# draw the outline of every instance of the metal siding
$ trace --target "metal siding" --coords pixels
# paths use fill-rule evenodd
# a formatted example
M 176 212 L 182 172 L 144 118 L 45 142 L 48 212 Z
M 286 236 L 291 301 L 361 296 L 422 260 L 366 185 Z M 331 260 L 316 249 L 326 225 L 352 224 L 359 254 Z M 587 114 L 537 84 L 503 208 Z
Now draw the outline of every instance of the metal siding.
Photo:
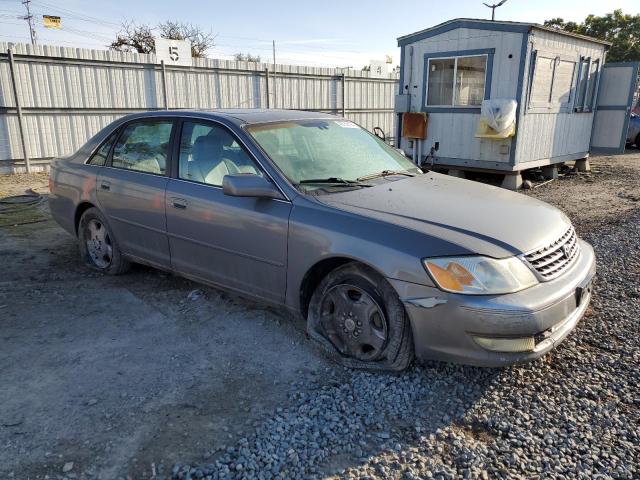
M 517 137 L 515 162 L 526 168 L 526 162 L 547 159 L 586 152 L 588 152 L 594 113 L 557 112 L 553 113 L 537 113 L 529 111 L 523 106 Z M 567 57 L 574 57 L 578 63 L 580 56 L 590 57 L 594 60 L 604 58 L 604 46 L 599 44 L 580 39 L 538 30 L 530 35 L 529 52 L 536 49 Z M 529 77 L 530 71 L 527 64 L 524 82 L 523 97 L 523 102 L 528 94 Z M 576 78 L 573 82 L 572 95 L 575 95 Z
M 420 111 L 423 99 L 422 89 L 425 54 L 432 53 L 495 48 L 493 64 L 490 98 L 516 98 L 522 41 L 522 33 L 458 28 L 405 46 L 406 50 L 414 46 L 413 61 L 407 50 L 404 77 L 407 82 L 410 76 L 411 63 L 413 63 L 412 83 L 409 87 L 412 111 Z M 432 144 L 436 141 L 440 142 L 440 149 L 437 155 L 446 158 L 473 159 L 505 163 L 509 162 L 509 150 L 501 147 L 510 145 L 511 139 L 497 141 L 480 139 L 474 137 L 480 112 L 464 113 L 447 113 L 429 113 L 428 136 L 423 145 L 423 153 L 427 153 Z M 406 141 L 401 146 L 408 149 Z
M 68 155 L 76 150 L 97 131 L 121 116 L 136 110 L 161 109 L 165 107 L 160 66 L 152 55 L 40 45 L 14 44 L 18 92 L 23 110 L 28 153 L 32 159 L 43 159 Z M 277 106 L 273 101 L 274 87 L 278 108 L 317 110 L 338 114 L 342 113 L 342 70 L 337 69 L 287 65 L 276 65 L 275 79 L 271 64 L 239 62 L 216 59 L 194 59 L 191 68 L 166 67 L 168 107 L 203 109 L 239 107 L 250 108 L 266 108 L 265 67 L 270 69 L 271 107 Z M 389 136 L 394 134 L 393 102 L 397 86 L 397 75 L 391 73 L 385 78 L 371 78 L 367 72 L 349 71 L 346 78 L 346 116 L 370 130 L 379 125 Z M 0 112 L 0 162 L 22 159 L 22 153 L 8 62 L 6 54 L 9 44 L 0 42 Z M 31 55 L 27 60 L 19 55 Z

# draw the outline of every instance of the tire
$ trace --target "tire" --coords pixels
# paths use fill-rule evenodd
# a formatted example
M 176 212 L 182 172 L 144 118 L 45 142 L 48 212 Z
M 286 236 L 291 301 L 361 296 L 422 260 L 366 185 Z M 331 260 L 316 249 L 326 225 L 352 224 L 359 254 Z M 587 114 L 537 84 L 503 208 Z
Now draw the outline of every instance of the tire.
M 83 261 L 86 265 L 95 270 L 111 275 L 117 275 L 123 273 L 129 269 L 130 264 L 123 256 L 116 240 L 103 214 L 96 208 L 93 207 L 86 210 L 81 217 L 78 227 L 78 241 L 80 254 Z
M 640 149 L 640 134 L 639 132 L 635 139 L 635 145 L 637 149 Z
M 370 268 L 357 263 L 348 263 L 330 272 L 320 283 L 311 297 L 307 322 L 307 332 L 328 354 L 331 359 L 347 367 L 370 370 L 393 371 L 402 371 L 410 365 L 414 356 L 414 348 L 411 328 L 403 305 L 395 291 L 385 279 Z

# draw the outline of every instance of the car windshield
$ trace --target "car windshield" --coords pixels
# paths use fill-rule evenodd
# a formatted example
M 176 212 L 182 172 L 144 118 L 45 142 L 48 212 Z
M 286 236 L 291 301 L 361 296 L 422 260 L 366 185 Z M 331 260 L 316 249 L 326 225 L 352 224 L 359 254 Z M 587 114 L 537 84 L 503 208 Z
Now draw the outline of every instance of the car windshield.
M 306 191 L 363 187 L 374 178 L 422 173 L 409 159 L 374 135 L 348 120 L 322 120 L 304 120 L 252 125 L 246 129 L 284 174 L 293 184 Z

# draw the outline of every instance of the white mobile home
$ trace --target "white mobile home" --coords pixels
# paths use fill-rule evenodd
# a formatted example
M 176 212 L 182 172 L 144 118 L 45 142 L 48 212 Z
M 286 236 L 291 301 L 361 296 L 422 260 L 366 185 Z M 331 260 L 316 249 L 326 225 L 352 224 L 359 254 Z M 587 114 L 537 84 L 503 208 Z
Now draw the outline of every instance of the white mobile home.
M 519 172 L 529 168 L 553 165 L 567 161 L 585 159 L 596 148 L 609 153 L 623 151 L 632 93 L 637 80 L 638 67 L 637 63 L 605 64 L 605 56 L 610 43 L 534 24 L 466 19 L 457 19 L 397 39 L 401 50 L 400 92 L 396 100 L 398 146 L 408 152 L 415 152 L 423 160 L 433 145 L 440 144 L 433 163 L 463 171 L 478 169 L 508 173 L 505 184 L 517 188 L 521 179 Z M 515 131 L 508 138 L 491 138 L 478 133 L 482 100 L 516 100 Z M 402 121 L 404 112 L 424 112 L 428 114 L 426 139 L 402 138 Z

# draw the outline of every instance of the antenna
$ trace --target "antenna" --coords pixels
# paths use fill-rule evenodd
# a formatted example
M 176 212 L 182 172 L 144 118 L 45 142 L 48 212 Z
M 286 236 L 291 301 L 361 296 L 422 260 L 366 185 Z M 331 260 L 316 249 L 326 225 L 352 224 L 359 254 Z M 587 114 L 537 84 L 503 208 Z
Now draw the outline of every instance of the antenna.
M 31 14 L 30 7 L 31 0 L 23 0 L 21 3 L 25 5 L 27 14 L 21 18 L 27 21 L 29 27 L 31 40 L 32 45 L 36 46 L 36 33 L 35 26 L 33 22 L 33 15 Z
M 496 4 L 490 5 L 486 3 L 483 3 L 485 6 L 492 9 L 492 16 L 491 20 L 494 21 L 495 19 L 495 9 L 503 5 L 508 0 L 501 0 L 500 2 Z

